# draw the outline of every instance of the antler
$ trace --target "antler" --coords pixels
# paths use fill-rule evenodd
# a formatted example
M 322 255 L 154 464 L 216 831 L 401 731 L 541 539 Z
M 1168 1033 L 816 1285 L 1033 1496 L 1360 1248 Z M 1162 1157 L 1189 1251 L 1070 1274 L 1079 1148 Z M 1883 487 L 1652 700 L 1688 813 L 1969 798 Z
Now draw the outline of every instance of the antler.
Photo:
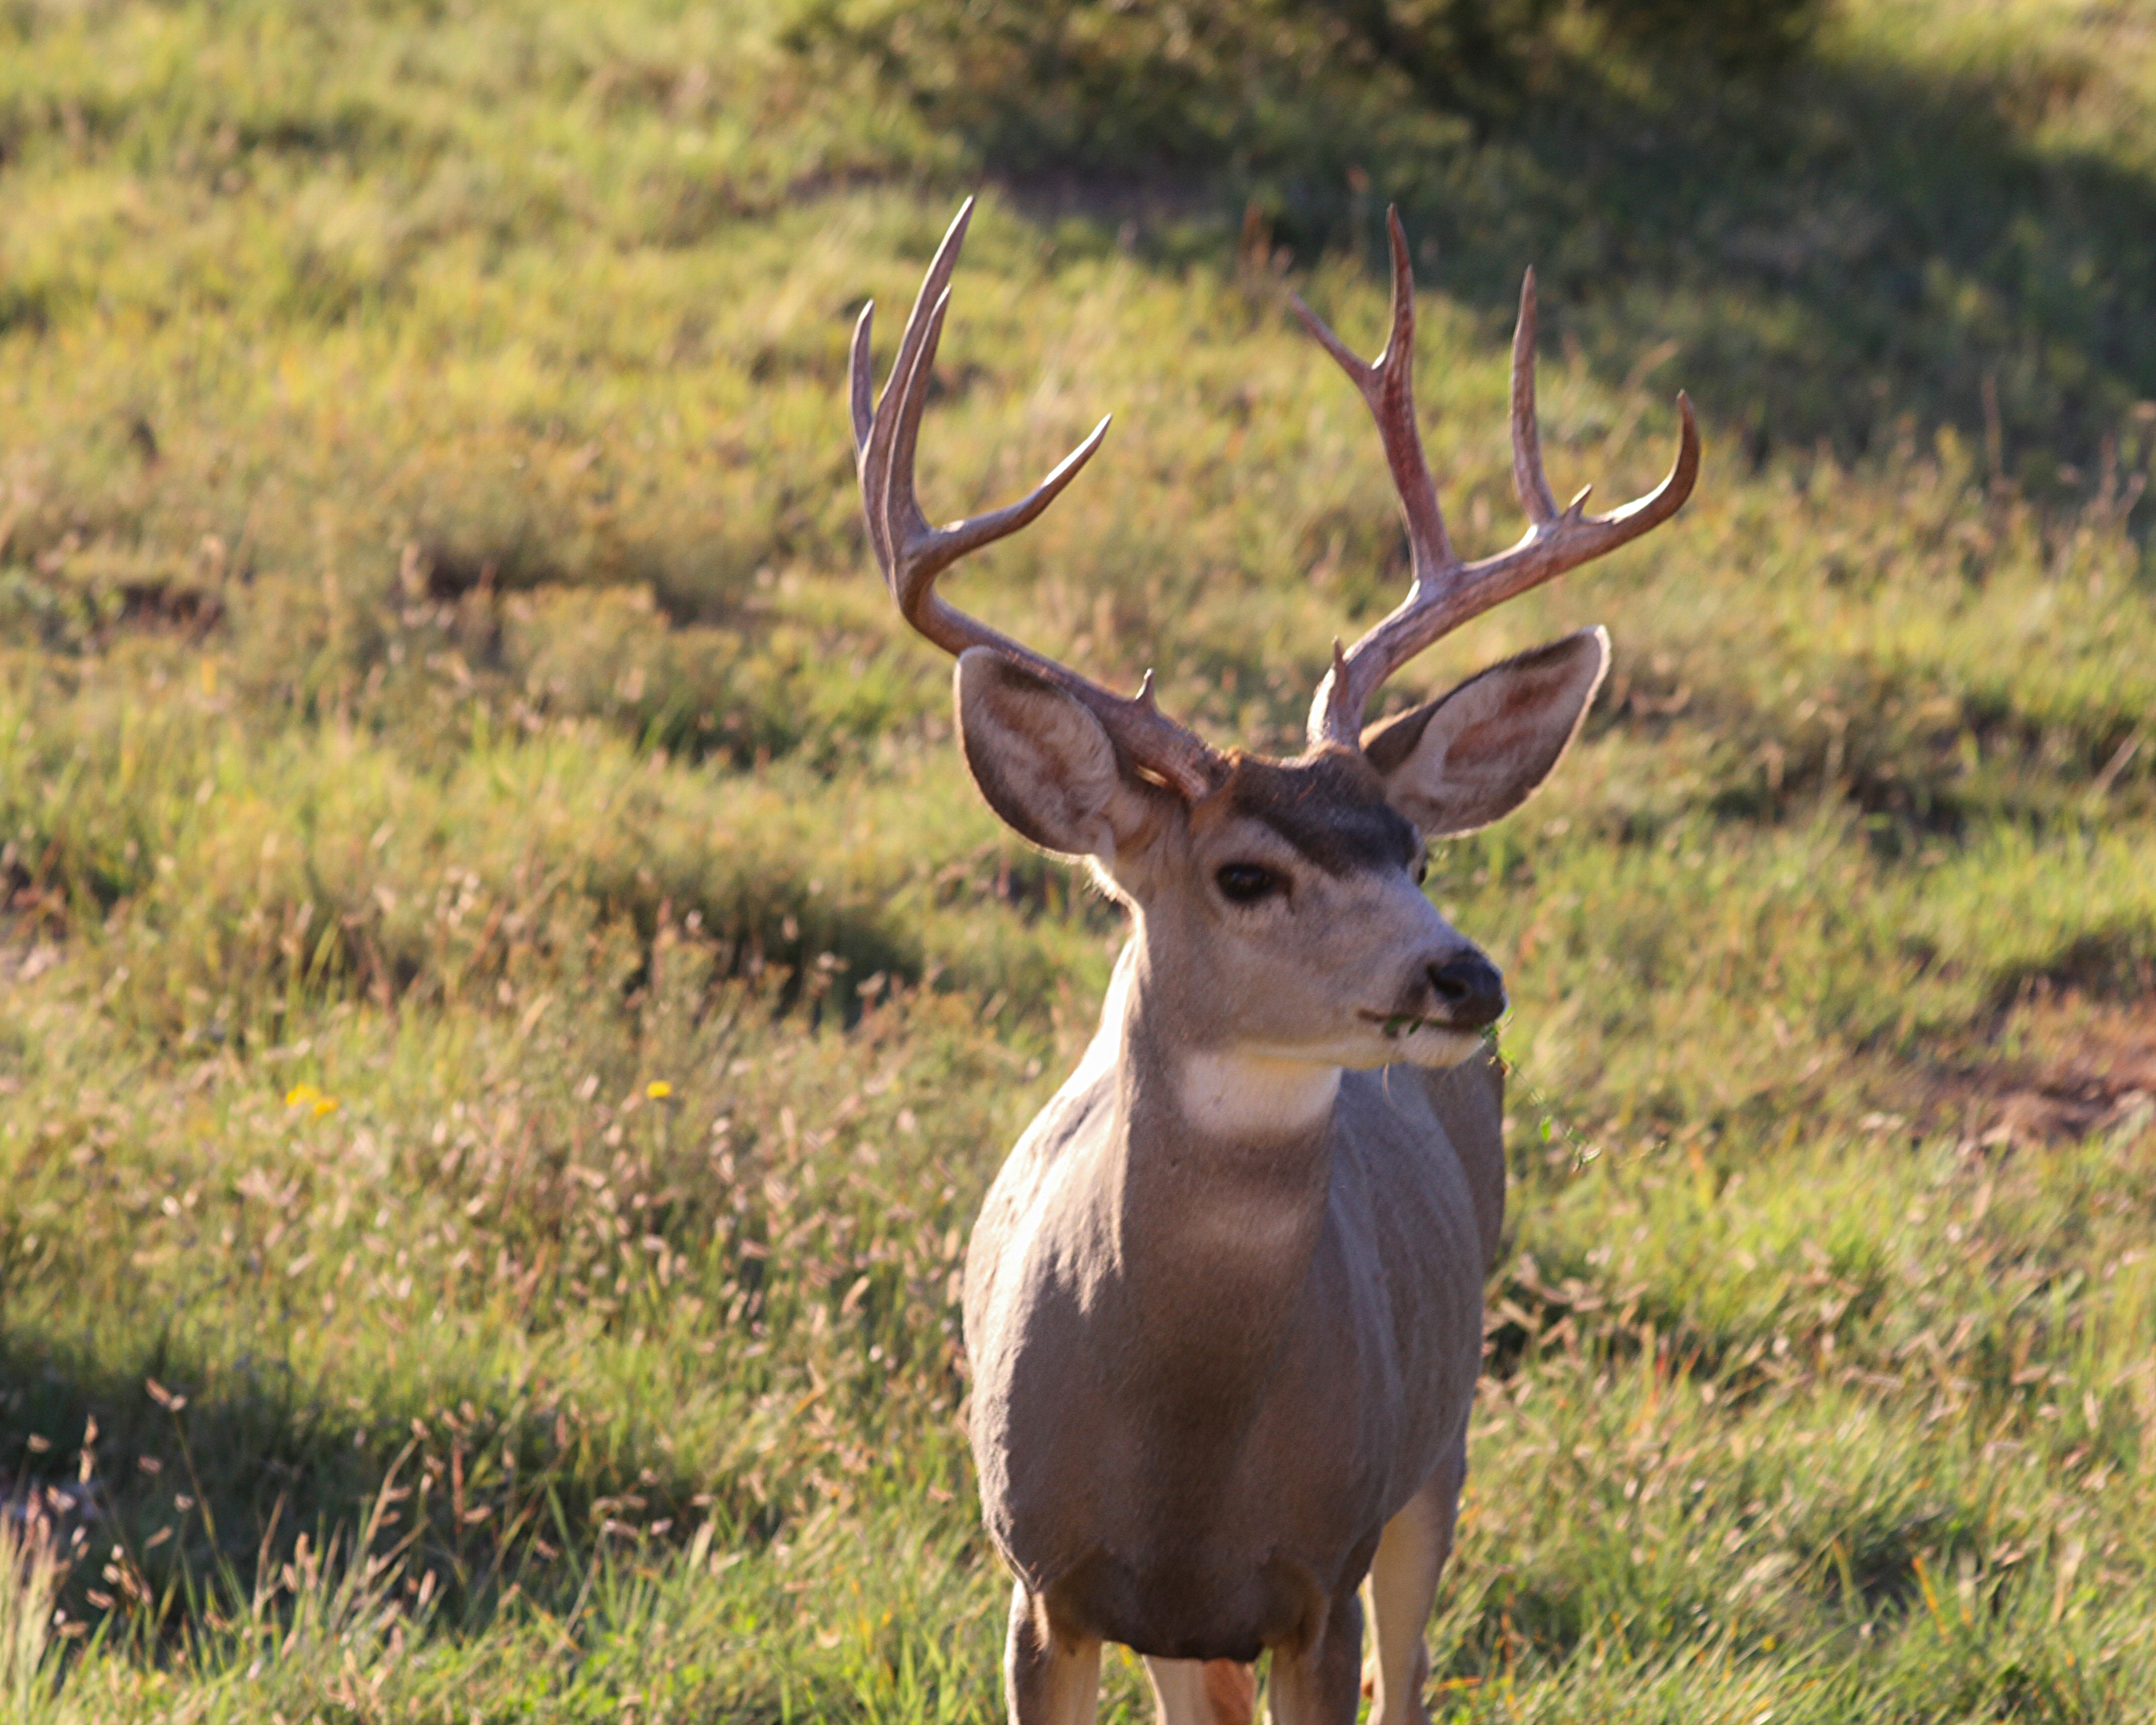
M 1203 740 L 1158 711 L 1149 670 L 1135 697 L 1122 697 L 956 609 L 933 590 L 937 578 L 959 558 L 1029 524 L 1045 510 L 1097 449 L 1110 422 L 1106 417 L 1027 495 L 1013 505 L 939 528 L 930 525 L 916 501 L 914 472 L 917 437 L 931 372 L 948 309 L 949 284 L 974 204 L 969 197 L 951 224 L 932 260 L 914 305 L 880 403 L 872 403 L 870 345 L 873 301 L 863 308 L 854 334 L 850 357 L 850 403 L 858 470 L 870 543 L 901 613 L 916 630 L 955 655 L 975 647 L 990 647 L 1067 691 L 1091 710 L 1131 762 L 1195 801 L 1212 788 L 1219 778 L 1219 757 Z
M 1388 217 L 1393 270 L 1391 335 L 1375 363 L 1365 364 L 1297 297 L 1294 306 L 1305 326 L 1357 385 L 1375 418 L 1406 521 L 1412 552 L 1412 585 L 1403 603 L 1344 652 L 1335 641 L 1333 665 L 1318 686 L 1307 723 L 1310 743 L 1357 747 L 1368 701 L 1394 670 L 1452 629 L 1503 601 L 1622 546 L 1666 520 L 1686 501 L 1697 476 L 1700 444 L 1688 396 L 1679 393 L 1680 445 L 1673 467 L 1656 490 L 1604 516 L 1583 513 L 1589 487 L 1558 511 L 1543 470 L 1535 404 L 1536 294 L 1532 270 L 1526 273 L 1512 349 L 1511 408 L 1514 488 L 1530 521 L 1527 532 L 1511 550 L 1466 565 L 1453 552 L 1418 431 L 1413 401 L 1414 285 L 1403 228 L 1395 209 Z

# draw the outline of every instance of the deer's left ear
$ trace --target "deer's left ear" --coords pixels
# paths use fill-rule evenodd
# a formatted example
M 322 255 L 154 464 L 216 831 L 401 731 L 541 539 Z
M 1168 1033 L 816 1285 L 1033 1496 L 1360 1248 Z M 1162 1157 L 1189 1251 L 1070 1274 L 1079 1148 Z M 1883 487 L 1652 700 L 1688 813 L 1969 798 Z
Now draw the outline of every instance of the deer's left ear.
M 1574 737 L 1609 666 L 1609 642 L 1605 630 L 1596 626 L 1481 671 L 1439 698 L 1366 729 L 1360 740 L 1366 757 L 1383 778 L 1389 802 L 1431 839 L 1455 835 L 1484 827 L 1522 804 L 1550 773 Z

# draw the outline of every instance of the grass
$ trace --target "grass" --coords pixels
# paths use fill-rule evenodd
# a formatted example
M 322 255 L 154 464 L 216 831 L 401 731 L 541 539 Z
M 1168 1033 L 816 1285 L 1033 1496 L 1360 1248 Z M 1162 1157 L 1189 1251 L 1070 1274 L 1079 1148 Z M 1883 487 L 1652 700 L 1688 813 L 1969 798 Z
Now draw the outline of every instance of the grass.
M 1119 936 L 1106 907 L 997 828 L 956 759 L 942 660 L 894 627 L 858 529 L 839 401 L 847 330 L 868 293 L 891 325 L 958 195 L 985 181 L 921 457 L 924 494 L 948 514 L 1014 492 L 1111 408 L 1110 442 L 1056 511 L 957 578 L 981 612 L 1110 677 L 1158 665 L 1163 701 L 1224 740 L 1288 747 L 1330 643 L 1389 605 L 1405 563 L 1363 411 L 1286 314 L 1289 286 L 1365 344 L 1382 324 L 1376 221 L 1396 196 L 1422 249 L 1423 397 L 1455 532 L 1478 552 L 1515 531 L 1502 434 L 1505 310 L 1525 262 L 1542 271 L 1545 442 L 1556 486 L 1635 494 L 1666 460 L 1676 384 L 1702 405 L 1709 463 L 1695 502 L 1646 547 L 1515 603 L 1404 676 L 1398 699 L 1589 620 L 1613 627 L 1612 683 L 1557 782 L 1523 814 L 1440 857 L 1430 890 L 1507 969 L 1514 1197 L 1460 1545 L 1433 1626 L 1432 1709 L 1453 1720 L 2118 1720 L 2156 1693 L 2151 1145 L 2156 945 L 2148 506 L 2156 367 L 2141 300 L 2156 202 L 2156 39 L 2134 8 L 1850 0 L 1772 75 L 1717 74 L 1560 13 L 1517 112 L 1472 125 L 1352 67 L 1250 86 L 1269 131 L 1012 170 L 1007 90 L 928 101 L 966 68 L 875 59 L 825 8 L 20 3 L 0 26 L 0 1703 L 46 1722 L 990 1718 L 1004 1587 L 972 1503 L 953 1277 L 1000 1153 L 1076 1057 Z M 1136 1669 L 1110 1661 L 1110 1713 L 1143 1712 Z

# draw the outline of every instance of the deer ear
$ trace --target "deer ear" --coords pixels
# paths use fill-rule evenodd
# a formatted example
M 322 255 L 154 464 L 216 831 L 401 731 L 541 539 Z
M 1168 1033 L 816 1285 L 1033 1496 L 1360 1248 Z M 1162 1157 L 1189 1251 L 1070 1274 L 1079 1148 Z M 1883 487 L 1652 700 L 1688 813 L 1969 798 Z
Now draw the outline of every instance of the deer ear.
M 960 655 L 955 673 L 955 698 L 964 756 L 977 785 L 994 811 L 1022 836 L 1050 851 L 1113 860 L 1119 841 L 1127 844 L 1146 826 L 1155 791 L 1124 770 L 1106 729 L 1082 703 L 1058 685 L 990 648 L 973 648 Z
M 1364 754 L 1384 779 L 1388 800 L 1430 838 L 1455 835 L 1483 827 L 1521 805 L 1544 780 L 1572 742 L 1608 668 L 1609 644 L 1605 630 L 1597 627 L 1534 649 L 1482 671 L 1432 701 L 1368 728 L 1361 738 Z

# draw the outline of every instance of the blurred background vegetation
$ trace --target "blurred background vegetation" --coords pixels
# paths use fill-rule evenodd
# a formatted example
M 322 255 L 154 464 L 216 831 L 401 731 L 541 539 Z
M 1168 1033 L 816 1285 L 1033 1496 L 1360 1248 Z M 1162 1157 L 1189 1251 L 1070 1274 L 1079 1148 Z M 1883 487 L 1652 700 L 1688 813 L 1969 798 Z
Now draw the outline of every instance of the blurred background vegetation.
M 1515 1201 L 1459 1555 L 1434 1628 L 1434 1710 L 1481 1719 L 2118 1719 L 2156 1690 L 2150 1133 L 2156 1056 L 2149 470 L 2156 429 L 2156 24 L 2131 3 L 1606 0 L 896 8 L 867 0 L 308 5 L 3 0 L 0 52 L 0 1708 L 27 1721 L 991 1717 L 1000 1588 L 970 1500 L 952 1281 L 987 1178 L 1083 1045 L 1119 930 L 1103 905 L 995 827 L 956 759 L 943 660 L 895 627 L 860 532 L 840 400 L 848 330 L 873 293 L 884 348 L 958 198 L 983 189 L 921 453 L 929 507 L 954 515 L 1016 492 L 1110 408 L 1108 446 L 1048 518 L 957 577 L 968 607 L 1109 678 L 1158 666 L 1163 701 L 1226 742 L 1288 749 L 1330 643 L 1389 606 L 1406 572 L 1390 489 L 1363 408 L 1286 312 L 1292 288 L 1367 348 L 1383 326 L 1382 215 L 1397 202 L 1417 248 L 1425 434 L 1457 536 L 1478 554 L 1512 538 L 1503 355 L 1522 265 L 1541 278 L 1544 438 L 1555 487 L 1635 495 L 1666 463 L 1678 385 L 1701 406 L 1708 462 L 1696 501 L 1647 545 L 1516 603 L 1401 679 L 1401 702 L 1511 649 L 1606 619 L 1617 661 L 1582 744 L 1536 804 L 1440 858 L 1430 890 L 1507 968 Z
M 1347 213 L 1336 208 L 1345 169 L 1360 156 L 1394 158 L 1419 124 L 1426 138 L 1464 124 L 1479 138 L 1568 90 L 1584 90 L 1612 49 L 1727 74 L 1784 70 L 1813 33 L 1820 0 L 1596 0 L 1567 7 L 1554 0 L 1324 0 L 1312 7 L 1233 0 L 1158 8 L 1090 0 L 1028 7 L 987 1 L 927 9 L 869 0 L 803 0 L 780 35 L 788 48 L 850 69 L 866 63 L 881 88 L 901 91 L 932 126 L 958 133 L 983 162 L 1006 172 L 1134 173 L 1153 177 L 1171 168 L 1266 186 L 1287 175 L 1322 227 Z

